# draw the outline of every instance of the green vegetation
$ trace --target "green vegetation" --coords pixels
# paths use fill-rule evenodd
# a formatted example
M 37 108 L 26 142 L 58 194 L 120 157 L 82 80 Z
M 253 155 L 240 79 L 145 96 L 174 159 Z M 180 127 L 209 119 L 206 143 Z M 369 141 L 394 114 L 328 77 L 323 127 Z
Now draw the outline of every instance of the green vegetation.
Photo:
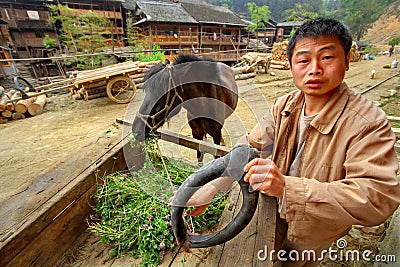
M 98 189 L 96 194 L 97 200 L 96 211 L 99 219 L 90 223 L 90 229 L 101 237 L 100 242 L 108 243 L 111 247 L 108 260 L 114 257 L 119 257 L 124 251 L 135 257 L 140 257 L 142 261 L 142 266 L 155 266 L 159 264 L 167 251 L 175 248 L 174 238 L 171 226 L 168 200 L 173 196 L 173 192 L 188 176 L 194 172 L 195 168 L 183 161 L 163 157 L 156 151 L 157 142 L 154 138 L 150 138 L 145 145 L 148 157 L 144 167 L 131 175 L 127 173 L 116 173 L 98 179 Z M 210 230 L 217 224 L 224 208 L 226 201 L 225 196 L 213 201 L 202 216 L 196 217 L 190 217 L 186 216 L 186 220 L 190 222 L 188 230 L 199 232 Z M 158 192 L 159 197 L 151 196 L 146 192 Z M 166 162 L 166 168 L 163 167 L 162 161 Z M 165 189 L 165 184 L 169 185 L 174 184 Z
M 394 46 L 400 44 L 400 36 L 397 36 L 393 38 L 389 41 L 388 45 L 389 44 L 390 46 Z
M 102 51 L 111 46 L 112 39 L 111 34 L 108 30 L 106 30 L 110 23 L 108 19 L 101 16 L 91 11 L 90 10 L 81 14 L 76 14 L 76 11 L 64 5 L 59 4 L 57 5 L 49 5 L 50 13 L 50 21 L 57 26 L 59 40 L 63 47 L 65 47 L 68 52 L 76 55 L 83 54 L 91 54 Z M 78 57 L 74 59 L 69 59 L 69 64 L 76 64 L 79 69 L 91 69 L 101 66 L 105 56 L 99 55 L 100 56 L 82 57 Z
M 264 27 L 265 26 L 261 23 L 262 19 L 264 21 L 268 21 L 271 12 L 270 11 L 268 7 L 269 6 L 257 6 L 254 2 L 250 2 L 245 4 L 245 5 L 248 9 L 248 11 L 250 15 L 251 21 L 255 24 L 247 26 L 250 30 L 254 30 L 260 27 Z
M 135 55 L 135 59 L 140 61 L 143 62 L 157 61 L 159 60 L 163 61 L 165 57 L 164 55 L 164 51 L 161 51 L 159 45 L 153 45 L 152 50 L 154 51 L 148 52 L 140 52 L 136 53 Z M 138 47 L 138 51 L 140 51 L 144 50 L 143 47 L 139 46 Z
M 56 46 L 56 40 L 53 39 L 48 36 L 50 35 L 45 35 L 45 37 L 43 39 L 43 43 L 45 48 L 48 49 L 54 49 Z
M 352 31 L 355 40 L 360 40 L 374 21 L 383 13 L 388 6 L 399 0 L 299 0 L 295 1 L 289 0 L 252 0 L 250 4 L 258 6 L 266 6 L 270 12 L 268 17 L 278 22 L 313 18 L 317 16 L 326 16 L 335 18 L 346 23 Z M 248 8 L 248 0 L 207 0 L 208 3 L 224 6 L 229 8 L 236 13 L 241 14 L 253 21 L 252 16 L 252 10 Z

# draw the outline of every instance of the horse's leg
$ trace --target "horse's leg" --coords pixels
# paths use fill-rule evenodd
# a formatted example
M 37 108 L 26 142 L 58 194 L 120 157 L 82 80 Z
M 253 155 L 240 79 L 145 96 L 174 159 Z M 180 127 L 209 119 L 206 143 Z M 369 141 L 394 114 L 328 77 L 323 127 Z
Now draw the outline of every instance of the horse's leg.
M 223 138 L 222 137 L 222 127 L 219 123 L 215 122 L 213 122 L 207 130 L 208 133 L 212 136 L 214 144 L 219 145 L 221 145 L 225 143 Z M 218 158 L 218 156 L 214 156 L 214 158 Z
M 202 129 L 201 124 L 194 119 L 189 121 L 189 126 L 191 127 L 192 131 L 192 135 L 195 139 L 203 141 L 206 135 L 205 131 Z M 202 163 L 204 158 L 204 153 L 198 150 L 197 151 L 197 155 L 198 163 Z

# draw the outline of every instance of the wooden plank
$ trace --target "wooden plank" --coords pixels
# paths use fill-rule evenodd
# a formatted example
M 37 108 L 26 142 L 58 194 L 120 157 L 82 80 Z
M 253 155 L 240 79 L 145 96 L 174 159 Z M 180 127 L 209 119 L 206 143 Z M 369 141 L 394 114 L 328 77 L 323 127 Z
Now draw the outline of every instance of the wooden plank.
M 133 72 L 138 69 L 139 69 L 137 62 L 129 61 L 126 62 L 112 65 L 82 72 L 79 72 L 76 74 L 76 78 L 73 85 L 78 86 L 83 83 L 90 82 L 91 82 L 95 80 L 104 79 L 107 77 L 110 77 L 116 75 L 121 75 L 127 73 Z
M 0 238 L 0 266 L 16 266 L 12 264 L 16 257 L 22 257 L 27 262 L 33 261 L 40 266 L 39 262 L 43 265 L 47 265 L 48 259 L 38 260 L 46 256 L 40 256 L 40 251 L 36 249 L 37 245 L 34 241 L 39 234 L 48 247 L 53 245 L 51 238 L 53 230 L 64 224 L 77 230 L 71 235 L 71 239 L 81 234 L 79 224 L 86 224 L 79 220 L 71 219 L 61 220 L 59 225 L 53 224 L 56 218 L 81 196 L 94 186 L 96 172 L 100 175 L 125 168 L 125 164 L 121 147 L 123 143 L 119 142 L 105 153 L 103 144 L 100 140 L 102 150 L 100 154 L 93 149 L 87 147 L 82 149 L 70 157 L 70 161 L 63 162 L 46 172 L 40 175 L 23 191 L 10 197 L 0 204 L 0 226 L 1 231 Z M 45 254 L 55 256 L 65 252 L 69 247 L 70 243 L 66 242 L 55 251 Z M 35 260 L 28 258 L 34 255 L 39 257 Z M 79 217 L 78 212 L 71 211 L 74 215 Z M 108 139 L 108 143 L 112 140 Z
M 223 267 L 228 266 L 273 266 L 273 264 L 268 258 L 264 260 L 264 250 L 268 249 L 267 253 L 274 249 L 275 239 L 276 215 L 276 198 L 260 195 L 257 209 L 252 219 L 249 224 L 241 233 L 231 240 L 223 244 L 216 246 L 210 248 L 207 258 L 199 265 L 200 267 L 215 266 L 219 266 Z M 242 202 L 242 197 L 239 186 L 235 186 L 231 191 L 218 228 L 219 230 L 232 220 L 239 210 Z M 263 250 L 260 254 L 260 260 L 258 257 L 260 250 Z
M 224 146 L 217 145 L 213 143 L 201 140 L 198 140 L 190 137 L 164 130 L 157 131 L 161 139 L 165 141 L 170 142 L 187 147 L 192 149 L 201 151 L 205 153 L 208 153 L 215 156 L 222 156 L 228 154 L 231 149 Z M 117 118 L 115 122 L 129 126 L 132 126 L 132 123 L 125 120 L 121 118 Z
M 85 220 L 90 213 L 94 213 L 92 207 L 88 204 L 92 195 L 94 194 L 96 187 L 94 186 L 75 201 L 45 229 L 41 232 L 32 240 L 31 244 L 24 249 L 9 262 L 6 266 L 54 266 L 66 250 L 87 227 Z M 80 222 L 76 223 L 71 224 L 71 222 Z
M 400 145 L 396 144 L 395 147 L 395 151 L 398 153 L 400 153 Z
M 256 240 L 254 250 L 253 258 L 253 262 L 252 266 L 273 266 L 273 262 L 270 261 L 269 256 L 269 252 L 274 249 L 275 241 L 276 218 L 277 212 L 277 205 L 276 198 L 272 197 L 268 197 L 262 194 L 260 194 L 258 206 L 258 211 L 257 232 L 255 238 Z M 260 254 L 259 251 L 263 251 Z M 264 256 L 266 258 L 264 261 Z
M 392 129 L 395 134 L 396 138 L 398 138 L 399 140 L 400 136 L 400 128 L 392 128 Z
M 227 266 L 251 266 L 253 261 L 255 237 L 256 237 L 257 221 L 258 217 L 257 215 L 258 211 L 256 210 L 254 215 L 252 219 L 246 227 L 237 236 L 225 243 L 224 250 L 221 255 L 221 259 L 218 265 L 222 267 Z M 235 212 L 235 217 L 242 206 L 243 200 L 243 196 L 241 191 L 236 205 Z
M 400 123 L 400 117 L 392 116 L 387 116 L 387 117 L 391 122 Z
M 219 224 L 218 230 L 222 229 L 226 225 L 232 220 L 234 216 L 238 211 L 238 204 L 240 193 L 240 188 L 237 183 L 232 189 L 229 194 L 228 199 Z M 210 248 L 209 254 L 204 262 L 199 267 L 215 266 L 219 266 L 220 262 L 221 262 L 221 258 L 224 252 L 226 243 L 225 243 Z

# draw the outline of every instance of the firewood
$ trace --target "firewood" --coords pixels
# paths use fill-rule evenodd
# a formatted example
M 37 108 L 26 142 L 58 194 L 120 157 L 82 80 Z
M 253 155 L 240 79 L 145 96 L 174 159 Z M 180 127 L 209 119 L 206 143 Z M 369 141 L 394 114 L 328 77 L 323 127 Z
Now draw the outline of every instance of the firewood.
M 248 73 L 235 75 L 235 80 L 241 80 L 248 79 L 252 78 L 256 76 L 256 73 L 254 72 L 250 73 Z
M 8 119 L 4 117 L 0 117 L 0 124 L 7 123 L 8 121 Z
M 36 98 L 35 102 L 32 103 L 28 108 L 28 113 L 34 116 L 41 114 L 43 112 L 43 108 L 46 103 L 46 95 L 41 95 Z
M 0 86 L 0 97 L 4 94 L 5 90 L 4 87 Z
M 25 119 L 26 115 L 25 117 L 25 114 L 18 112 L 14 112 L 12 115 L 12 119 L 16 120 L 21 119 Z
M 8 90 L 10 91 L 4 93 L 0 99 L 0 111 L 3 111 L 7 109 L 7 102 L 11 99 L 12 95 L 17 91 L 13 89 L 12 90 Z
M 271 63 L 270 68 L 283 70 L 287 70 L 289 68 L 283 65 L 272 64 Z
M 85 99 L 83 95 L 77 94 L 72 96 L 74 100 L 87 100 L 103 97 L 107 96 L 107 92 L 103 91 L 105 92 L 101 92 L 96 94 L 88 95 Z
M 35 97 L 31 97 L 27 99 L 19 100 L 15 105 L 15 111 L 19 113 L 25 113 L 28 109 L 29 106 L 34 102 L 36 98 Z
M 7 110 L 2 111 L 1 114 L 3 117 L 7 118 L 11 118 L 12 116 L 12 111 L 10 111 L 6 109 Z

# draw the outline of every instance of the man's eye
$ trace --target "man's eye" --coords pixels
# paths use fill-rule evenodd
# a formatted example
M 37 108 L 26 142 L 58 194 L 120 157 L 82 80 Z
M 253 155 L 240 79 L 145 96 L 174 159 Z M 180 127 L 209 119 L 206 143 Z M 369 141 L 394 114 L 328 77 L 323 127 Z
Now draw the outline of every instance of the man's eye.
M 328 55 L 323 57 L 324 60 L 328 60 L 333 58 L 333 56 Z
M 299 65 L 300 64 L 304 64 L 308 62 L 308 60 L 304 59 L 300 59 L 302 60 L 298 60 Z

